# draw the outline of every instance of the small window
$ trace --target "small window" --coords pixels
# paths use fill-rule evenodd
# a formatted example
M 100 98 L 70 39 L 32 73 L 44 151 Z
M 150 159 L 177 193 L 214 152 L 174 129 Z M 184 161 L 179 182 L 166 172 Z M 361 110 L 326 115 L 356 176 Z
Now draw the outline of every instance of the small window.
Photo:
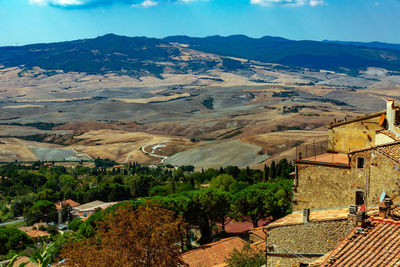
M 355 205 L 359 206 L 364 204 L 364 191 L 358 190 L 356 191 L 355 192 Z
M 357 168 L 364 168 L 365 164 L 365 158 L 362 157 L 358 157 L 357 160 Z

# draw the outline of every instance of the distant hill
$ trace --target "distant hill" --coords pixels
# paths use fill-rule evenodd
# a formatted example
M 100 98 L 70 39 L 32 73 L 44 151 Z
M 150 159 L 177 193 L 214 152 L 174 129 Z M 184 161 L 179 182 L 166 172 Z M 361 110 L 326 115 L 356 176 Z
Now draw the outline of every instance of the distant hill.
M 165 38 L 164 41 L 183 43 L 190 45 L 194 49 L 214 53 L 227 56 L 233 56 L 265 62 L 271 62 L 316 69 L 326 69 L 338 71 L 346 71 L 356 70 L 372 66 L 385 68 L 395 70 L 400 70 L 400 51 L 377 48 L 373 48 L 357 47 L 353 45 L 338 44 L 334 43 L 313 41 L 294 41 L 277 37 L 264 37 L 257 39 L 252 38 L 242 35 L 234 35 L 229 37 L 213 36 L 202 38 L 193 38 L 185 36 L 174 36 Z
M 353 44 L 340 44 L 332 42 L 302 41 L 294 41 L 277 37 L 264 37 L 257 39 L 241 35 L 235 35 L 226 37 L 216 36 L 198 38 L 183 36 L 173 36 L 162 39 L 118 36 L 113 34 L 109 34 L 98 38 L 46 44 L 38 44 L 15 47 L 0 47 L 0 65 L 5 67 L 22 66 L 29 68 L 37 66 L 47 70 L 57 70 L 103 74 L 109 72 L 116 72 L 138 77 L 148 75 L 156 76 L 161 78 L 160 74 L 165 72 L 174 73 L 200 72 L 217 67 L 221 67 L 229 70 L 248 67 L 247 65 L 227 59 L 228 56 L 273 63 L 316 69 L 324 69 L 352 73 L 367 67 L 380 67 L 392 70 L 400 71 L 400 50 L 376 47 L 357 46 Z M 175 43 L 188 45 L 190 49 L 216 54 L 216 58 L 206 59 L 183 59 L 183 48 Z
M 324 40 L 323 42 L 329 43 L 333 43 L 345 45 L 351 45 L 355 46 L 372 48 L 385 49 L 400 49 L 400 44 L 387 43 L 381 42 L 360 42 L 342 41 L 338 41 Z

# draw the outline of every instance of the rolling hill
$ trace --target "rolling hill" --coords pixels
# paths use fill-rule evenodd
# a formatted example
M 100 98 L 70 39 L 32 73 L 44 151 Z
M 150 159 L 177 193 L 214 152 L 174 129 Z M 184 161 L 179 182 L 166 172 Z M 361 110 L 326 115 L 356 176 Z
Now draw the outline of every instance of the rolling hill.
M 96 38 L 56 43 L 27 45 L 18 47 L 0 47 L 0 65 L 6 67 L 23 66 L 28 69 L 37 66 L 46 70 L 62 70 L 66 72 L 84 72 L 92 74 L 101 74 L 112 72 L 138 77 L 149 75 L 158 77 L 167 71 L 171 73 L 186 73 L 201 72 L 221 66 L 229 69 L 246 68 L 246 65 L 225 57 L 234 57 L 262 62 L 277 63 L 294 67 L 309 68 L 317 70 L 323 69 L 355 74 L 360 70 L 369 67 L 378 67 L 396 71 L 400 71 L 400 50 L 377 47 L 357 46 L 353 44 L 311 41 L 294 41 L 282 38 L 268 36 L 257 39 L 241 35 L 235 35 L 226 37 L 214 36 L 199 38 L 184 36 L 174 36 L 160 39 L 141 37 L 128 37 L 110 34 Z M 183 59 L 185 55 L 185 49 L 200 51 L 217 55 L 214 57 L 195 59 Z

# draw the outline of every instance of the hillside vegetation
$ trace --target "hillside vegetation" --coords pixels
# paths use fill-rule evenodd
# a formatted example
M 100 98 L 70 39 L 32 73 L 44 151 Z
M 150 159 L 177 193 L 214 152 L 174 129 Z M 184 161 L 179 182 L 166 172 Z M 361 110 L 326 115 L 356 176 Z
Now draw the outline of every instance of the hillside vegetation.
M 160 39 L 141 37 L 128 37 L 109 34 L 97 38 L 47 44 L 37 44 L 18 47 L 6 47 L 0 48 L 0 65 L 7 67 L 23 66 L 30 68 L 37 66 L 46 70 L 61 70 L 65 72 L 83 72 L 95 74 L 103 74 L 109 72 L 118 72 L 137 77 L 148 75 L 159 76 L 167 65 L 174 73 L 187 73 L 212 69 L 222 61 L 223 67 L 231 70 L 239 68 L 246 68 L 245 64 L 235 60 L 223 58 L 218 60 L 212 58 L 199 60 L 181 60 L 185 54 L 179 44 L 189 45 L 190 49 L 216 54 L 220 56 L 228 56 L 264 62 L 269 62 L 315 69 L 325 69 L 344 72 L 352 72 L 369 67 L 378 67 L 400 71 L 400 50 L 382 48 L 386 46 L 357 46 L 353 44 L 310 41 L 294 41 L 277 37 L 264 37 L 257 39 L 241 35 L 235 35 L 226 37 L 216 36 L 201 38 L 196 38 L 184 36 L 174 36 Z M 186 61 L 184 65 L 182 61 Z

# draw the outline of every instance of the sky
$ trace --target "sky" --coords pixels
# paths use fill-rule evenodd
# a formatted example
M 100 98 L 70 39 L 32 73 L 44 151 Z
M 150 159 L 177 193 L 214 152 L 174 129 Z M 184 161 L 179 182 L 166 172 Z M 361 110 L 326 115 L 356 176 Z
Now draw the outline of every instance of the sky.
M 204 36 L 242 34 L 257 38 L 264 36 L 278 36 L 295 40 L 327 40 L 360 41 L 368 42 L 373 41 L 400 43 L 400 0 L 0 0 L 0 46 L 21 45 L 36 43 L 64 41 L 87 38 L 91 38 L 110 33 L 129 36 L 143 36 L 160 38 L 173 35 Z

